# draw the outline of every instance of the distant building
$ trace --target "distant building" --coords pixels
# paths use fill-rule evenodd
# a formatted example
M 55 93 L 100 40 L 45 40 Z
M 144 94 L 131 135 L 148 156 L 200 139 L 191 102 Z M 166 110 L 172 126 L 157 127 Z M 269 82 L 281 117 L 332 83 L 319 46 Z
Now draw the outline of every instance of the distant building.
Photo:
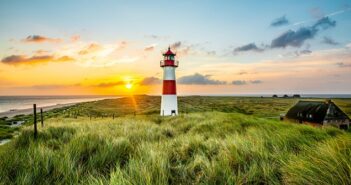
M 293 121 L 300 123 L 308 124 L 316 126 L 323 126 L 330 125 L 335 126 L 342 129 L 348 129 L 350 125 L 350 118 L 335 104 L 332 101 L 328 100 L 326 101 L 300 101 L 289 110 L 283 119 Z
M 301 98 L 301 95 L 297 94 L 295 94 L 294 93 L 293 98 Z

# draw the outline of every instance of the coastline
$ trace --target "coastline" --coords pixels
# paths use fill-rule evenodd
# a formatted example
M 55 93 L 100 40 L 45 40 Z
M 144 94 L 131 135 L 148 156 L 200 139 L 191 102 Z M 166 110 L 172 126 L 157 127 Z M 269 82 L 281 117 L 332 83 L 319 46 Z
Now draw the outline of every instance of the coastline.
M 73 101 L 69 102 L 62 102 L 58 101 L 62 99 L 59 98 L 55 105 L 54 102 L 50 105 L 44 105 L 40 106 L 40 104 L 37 104 L 37 109 L 38 109 L 42 108 L 44 112 L 49 111 L 53 109 L 65 107 L 75 105 L 80 103 L 96 101 L 108 99 L 122 98 L 118 96 L 113 97 L 111 96 L 107 96 L 105 97 L 96 97 L 89 99 L 83 98 L 78 100 L 73 98 L 72 97 Z M 7 111 L 0 112 L 0 118 L 5 117 L 12 118 L 16 116 L 17 115 L 25 115 L 32 114 L 33 110 L 33 108 L 32 107 L 28 107 L 10 110 L 8 106 L 8 108 Z M 26 102 L 27 104 L 29 103 L 27 102 Z
M 6 117 L 11 118 L 17 115 L 21 115 L 21 114 L 25 115 L 32 114 L 33 112 L 33 108 L 29 108 L 25 109 L 20 109 L 11 111 L 1 112 L 0 114 L 0 118 L 2 117 Z M 37 107 L 37 109 L 43 108 L 43 112 L 51 110 L 56 108 L 60 108 L 74 105 L 80 103 L 79 102 L 75 103 L 60 104 L 49 106 Z

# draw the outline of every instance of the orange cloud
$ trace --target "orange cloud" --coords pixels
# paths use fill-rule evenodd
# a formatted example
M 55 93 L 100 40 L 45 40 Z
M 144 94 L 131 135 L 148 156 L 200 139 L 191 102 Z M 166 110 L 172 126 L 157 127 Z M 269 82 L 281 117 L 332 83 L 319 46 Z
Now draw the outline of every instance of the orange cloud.
M 102 49 L 102 46 L 98 45 L 100 44 L 93 43 L 91 44 L 87 47 L 84 49 L 78 52 L 80 53 L 77 54 L 84 55 L 94 52 L 98 51 Z
M 78 35 L 74 35 L 71 37 L 71 41 L 74 42 L 75 42 L 80 40 L 80 36 Z
M 117 81 L 115 82 L 110 82 L 102 83 L 95 85 L 92 86 L 96 87 L 112 87 L 116 86 L 123 85 L 126 83 L 122 81 Z
M 61 39 L 57 38 L 51 38 L 38 35 L 31 35 L 29 36 L 21 41 L 24 41 L 22 42 L 33 43 L 39 43 L 48 42 L 57 43 L 62 41 Z
M 155 47 L 154 45 L 151 45 L 146 47 L 145 46 L 144 51 L 152 51 L 156 48 Z
M 157 44 L 153 44 L 146 46 L 144 49 L 144 51 L 153 51 L 156 47 Z
M 127 47 L 128 43 L 125 41 L 123 41 L 119 43 L 119 45 L 118 49 L 125 49 Z
M 49 63 L 47 62 L 65 62 L 74 61 L 74 59 L 68 56 L 64 56 L 60 57 L 57 58 L 51 55 L 45 55 L 28 57 L 24 55 L 12 55 L 7 57 L 6 57 L 1 60 L 2 63 L 11 65 L 26 64 Z
M 161 79 L 154 77 L 145 77 L 140 83 L 140 85 L 160 85 L 162 81 L 161 80 Z
M 45 54 L 50 53 L 46 50 L 39 49 L 39 50 L 34 51 L 35 54 L 40 55 L 41 55 Z

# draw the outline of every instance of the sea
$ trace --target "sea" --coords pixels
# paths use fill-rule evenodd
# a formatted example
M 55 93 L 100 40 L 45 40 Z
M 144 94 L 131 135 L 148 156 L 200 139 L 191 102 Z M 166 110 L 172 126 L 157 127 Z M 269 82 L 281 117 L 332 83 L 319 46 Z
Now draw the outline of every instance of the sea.
M 38 107 L 55 106 L 54 105 L 62 104 L 77 103 L 107 99 L 112 99 L 119 98 L 119 96 L 0 96 L 0 112 L 5 112 L 13 110 L 18 110 L 32 108 L 33 104 L 37 104 Z

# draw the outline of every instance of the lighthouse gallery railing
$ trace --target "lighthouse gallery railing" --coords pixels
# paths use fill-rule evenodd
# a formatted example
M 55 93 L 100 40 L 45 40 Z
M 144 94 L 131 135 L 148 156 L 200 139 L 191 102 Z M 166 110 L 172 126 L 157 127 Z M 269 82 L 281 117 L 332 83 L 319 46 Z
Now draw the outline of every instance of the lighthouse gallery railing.
M 171 66 L 178 67 L 179 61 L 174 61 L 168 60 L 164 61 L 166 60 L 161 60 L 160 63 L 161 68 L 162 67 L 167 66 Z

